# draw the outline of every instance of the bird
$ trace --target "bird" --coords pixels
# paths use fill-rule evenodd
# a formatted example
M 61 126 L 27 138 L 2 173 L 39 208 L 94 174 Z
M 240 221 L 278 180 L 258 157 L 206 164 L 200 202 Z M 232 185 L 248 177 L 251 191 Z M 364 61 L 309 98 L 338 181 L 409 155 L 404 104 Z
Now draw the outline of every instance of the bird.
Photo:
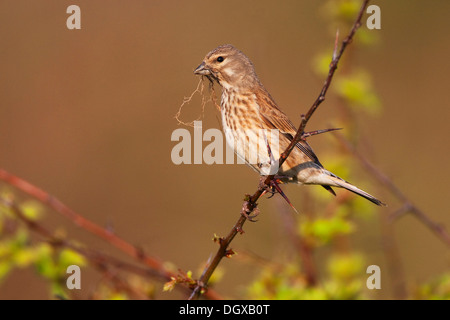
M 261 175 L 276 173 L 277 180 L 281 183 L 294 183 L 302 185 L 320 185 L 333 194 L 336 195 L 332 187 L 344 188 L 380 206 L 385 204 L 370 194 L 360 189 L 329 171 L 325 169 L 308 143 L 304 140 L 299 141 L 281 167 L 273 170 L 276 161 L 292 140 L 298 130 L 278 105 L 263 85 L 257 75 L 252 61 L 241 51 L 229 44 L 224 44 L 207 53 L 200 65 L 194 70 L 194 74 L 207 77 L 212 83 L 217 82 L 222 88 L 220 107 L 222 126 L 227 142 L 241 159 Z M 274 132 L 279 134 L 273 136 Z

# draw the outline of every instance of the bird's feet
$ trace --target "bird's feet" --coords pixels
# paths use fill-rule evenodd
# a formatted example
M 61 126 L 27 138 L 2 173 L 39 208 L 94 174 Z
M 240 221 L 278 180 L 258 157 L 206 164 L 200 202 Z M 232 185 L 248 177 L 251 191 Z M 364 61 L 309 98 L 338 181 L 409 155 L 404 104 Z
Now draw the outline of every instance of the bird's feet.
M 251 222 L 255 222 L 258 220 L 254 219 L 259 215 L 260 212 L 258 208 L 257 209 L 257 204 L 251 204 L 248 200 L 244 202 L 241 211 L 241 215 Z
M 278 192 L 293 209 L 294 211 L 298 213 L 298 212 L 292 204 L 281 188 L 280 185 L 284 180 L 285 182 L 287 178 L 288 177 L 275 175 L 270 181 L 270 185 L 266 185 L 266 177 L 262 177 L 260 181 L 260 185 L 262 182 L 264 185 L 264 190 L 263 194 L 268 193 L 270 193 L 269 199 L 273 197 L 276 192 Z

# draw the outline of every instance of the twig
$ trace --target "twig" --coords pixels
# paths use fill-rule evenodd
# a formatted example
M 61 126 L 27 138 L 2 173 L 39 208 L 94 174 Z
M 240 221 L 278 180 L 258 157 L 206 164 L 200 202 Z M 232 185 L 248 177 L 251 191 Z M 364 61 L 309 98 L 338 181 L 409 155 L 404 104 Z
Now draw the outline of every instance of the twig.
M 228 256 L 232 250 L 227 248 L 238 232 L 243 233 L 243 226 L 245 222 L 256 207 L 259 199 L 272 184 L 275 175 L 270 175 L 261 177 L 258 188 L 252 196 L 248 196 L 242 207 L 240 217 L 226 237 L 219 239 L 219 248 L 213 259 L 205 268 L 200 278 L 197 282 L 197 286 L 193 290 L 189 298 L 190 300 L 199 298 L 202 293 L 206 291 L 207 284 L 211 276 L 223 257 Z M 287 148 L 280 156 L 278 163 L 279 167 L 281 167 L 299 141 L 306 138 L 310 133 L 305 134 L 305 129 L 308 122 L 321 103 L 325 100 L 325 96 L 331 83 L 334 74 L 337 68 L 338 63 L 349 43 L 351 42 L 356 31 L 360 27 L 362 17 L 369 0 L 364 0 L 361 8 L 350 32 L 343 41 L 339 50 L 337 49 L 338 37 L 337 33 L 335 48 L 330 66 L 328 75 L 320 93 L 318 97 L 305 115 L 301 116 L 302 120 L 298 130 Z
M 248 200 L 245 201 L 241 210 L 241 215 L 233 227 L 225 238 L 218 238 L 219 248 L 216 254 L 209 264 L 207 264 L 200 278 L 197 282 L 197 286 L 193 290 L 188 300 L 198 299 L 201 294 L 205 293 L 207 284 L 210 278 L 222 259 L 222 258 L 231 256 L 234 252 L 232 250 L 228 249 L 229 245 L 237 234 L 238 233 L 243 233 L 243 226 L 248 218 L 248 214 L 252 212 L 257 206 L 256 202 L 264 192 L 265 189 L 261 183 L 256 192 L 251 196 L 247 196 Z

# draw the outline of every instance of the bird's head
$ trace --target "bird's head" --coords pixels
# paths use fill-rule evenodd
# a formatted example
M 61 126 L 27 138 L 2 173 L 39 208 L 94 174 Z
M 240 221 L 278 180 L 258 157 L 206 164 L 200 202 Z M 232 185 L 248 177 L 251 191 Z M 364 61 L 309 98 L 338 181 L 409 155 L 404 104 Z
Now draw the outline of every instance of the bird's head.
M 211 51 L 206 55 L 202 63 L 194 70 L 194 74 L 208 77 L 211 80 L 216 80 L 220 85 L 226 89 L 234 88 L 234 89 L 250 87 L 260 83 L 256 75 L 253 64 L 246 55 L 231 45 L 222 45 Z

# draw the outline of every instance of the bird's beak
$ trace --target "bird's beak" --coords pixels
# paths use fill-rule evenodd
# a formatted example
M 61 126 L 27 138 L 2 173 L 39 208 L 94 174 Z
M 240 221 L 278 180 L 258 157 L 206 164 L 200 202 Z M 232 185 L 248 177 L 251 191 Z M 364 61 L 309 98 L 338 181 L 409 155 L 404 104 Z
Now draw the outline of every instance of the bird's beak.
M 206 67 L 205 62 L 203 62 L 194 70 L 194 74 L 199 75 L 211 75 L 211 71 Z

